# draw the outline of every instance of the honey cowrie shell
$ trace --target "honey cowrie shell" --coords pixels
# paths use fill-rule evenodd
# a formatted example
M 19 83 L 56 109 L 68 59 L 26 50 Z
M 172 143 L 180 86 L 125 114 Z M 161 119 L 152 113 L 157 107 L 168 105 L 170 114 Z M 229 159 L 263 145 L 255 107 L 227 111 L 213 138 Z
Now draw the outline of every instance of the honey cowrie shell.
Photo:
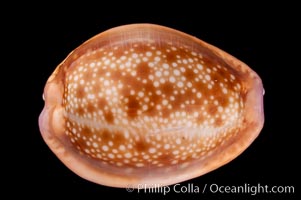
M 132 24 L 111 29 L 95 36 L 74 50 L 56 69 L 47 81 L 44 91 L 45 106 L 39 118 L 39 124 L 43 139 L 60 160 L 75 173 L 86 179 L 99 184 L 116 187 L 137 187 L 140 183 L 150 187 L 155 184 L 168 185 L 194 178 L 209 172 L 231 161 L 246 149 L 258 135 L 264 124 L 263 103 L 263 87 L 260 77 L 245 64 L 223 51 L 192 36 L 166 27 L 149 24 Z

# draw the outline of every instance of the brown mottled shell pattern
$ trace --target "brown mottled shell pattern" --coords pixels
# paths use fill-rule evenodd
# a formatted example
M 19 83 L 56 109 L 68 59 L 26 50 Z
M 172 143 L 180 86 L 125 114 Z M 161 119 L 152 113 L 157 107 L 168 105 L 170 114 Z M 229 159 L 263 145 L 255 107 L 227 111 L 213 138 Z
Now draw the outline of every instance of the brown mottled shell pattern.
M 39 125 L 43 138 L 50 148 L 65 165 L 81 177 L 99 184 L 116 187 L 137 187 L 139 183 L 150 187 L 154 184 L 168 185 L 194 178 L 209 172 L 231 161 L 246 149 L 257 136 L 262 128 L 264 120 L 263 111 L 263 89 L 260 77 L 245 64 L 219 49 L 187 34 L 166 27 L 149 24 L 132 24 L 111 29 L 95 36 L 74 50 L 56 69 L 47 82 L 44 92 L 45 106 L 39 118 Z

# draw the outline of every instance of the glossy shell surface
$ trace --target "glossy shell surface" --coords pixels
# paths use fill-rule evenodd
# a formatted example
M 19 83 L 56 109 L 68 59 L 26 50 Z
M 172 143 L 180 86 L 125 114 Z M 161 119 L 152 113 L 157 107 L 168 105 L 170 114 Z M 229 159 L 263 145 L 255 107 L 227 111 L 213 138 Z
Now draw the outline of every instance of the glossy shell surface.
M 263 125 L 263 89 L 260 77 L 245 64 L 221 50 L 196 38 L 176 30 L 161 26 L 149 24 L 132 24 L 111 29 L 95 36 L 74 50 L 56 69 L 48 80 L 44 90 L 45 106 L 39 118 L 39 125 L 43 138 L 50 148 L 65 165 L 81 177 L 99 184 L 116 187 L 137 187 L 140 183 L 150 187 L 155 184 L 160 185 L 169 185 L 197 177 L 213 170 L 231 161 L 246 149 L 258 135 Z

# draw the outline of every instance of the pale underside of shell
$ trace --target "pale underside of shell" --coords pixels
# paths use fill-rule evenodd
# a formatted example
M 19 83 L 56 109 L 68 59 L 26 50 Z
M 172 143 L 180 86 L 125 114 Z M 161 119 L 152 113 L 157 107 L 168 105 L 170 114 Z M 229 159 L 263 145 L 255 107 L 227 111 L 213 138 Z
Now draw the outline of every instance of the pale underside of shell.
M 65 165 L 81 177 L 99 184 L 116 187 L 136 187 L 140 184 L 150 187 L 154 185 L 168 185 L 194 178 L 209 172 L 231 161 L 245 150 L 259 134 L 264 122 L 263 107 L 263 89 L 260 77 L 245 64 L 227 53 L 194 37 L 172 29 L 156 25 L 146 24 L 132 24 L 111 29 L 95 36 L 70 53 L 49 78 L 44 90 L 45 106 L 39 118 L 40 130 L 45 141 L 50 148 Z

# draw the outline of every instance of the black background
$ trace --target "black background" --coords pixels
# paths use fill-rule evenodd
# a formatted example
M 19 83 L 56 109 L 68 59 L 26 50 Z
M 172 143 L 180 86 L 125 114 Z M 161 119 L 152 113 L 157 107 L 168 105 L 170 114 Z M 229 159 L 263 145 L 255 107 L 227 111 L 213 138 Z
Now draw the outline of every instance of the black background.
M 294 37 L 297 33 L 295 29 L 298 25 L 293 7 L 280 4 L 267 6 L 247 4 L 229 8 L 214 3 L 209 6 L 201 4 L 173 3 L 175 7 L 145 2 L 140 5 L 131 4 L 125 5 L 78 4 L 76 9 L 71 5 L 66 6 L 47 4 L 18 5 L 22 12 L 15 11 L 17 19 L 5 20 L 8 26 L 3 32 L 8 34 L 12 39 L 4 38 L 3 43 L 9 42 L 4 48 L 10 61 L 10 76 L 2 76 L 10 81 L 3 86 L 3 93 L 9 98 L 3 98 L 13 104 L 4 124 L 10 125 L 4 135 L 10 136 L 14 139 L 3 140 L 3 146 L 8 145 L 2 155 L 7 159 L 3 176 L 8 176 L 6 187 L 13 190 L 9 195 L 16 195 L 20 194 L 24 197 L 40 197 L 52 195 L 56 197 L 83 197 L 90 199 L 115 198 L 119 195 L 127 199 L 143 199 L 151 196 L 160 199 L 172 198 L 177 199 L 295 199 L 300 190 L 297 184 L 297 178 L 300 174 L 297 162 L 300 158 L 297 137 L 300 133 L 300 106 L 296 94 L 300 93 L 300 86 L 297 69 L 301 66 L 295 49 L 298 44 Z M 94 184 L 79 177 L 64 166 L 55 156 L 43 141 L 38 128 L 38 117 L 43 107 L 42 92 L 47 79 L 57 66 L 72 50 L 91 37 L 112 27 L 131 23 L 152 23 L 171 27 L 195 36 L 226 51 L 249 65 L 262 79 L 266 93 L 264 97 L 265 119 L 265 125 L 260 135 L 248 149 L 237 158 L 228 164 L 210 173 L 194 179 L 186 181 L 181 185 L 194 184 L 202 188 L 204 184 L 235 185 L 242 185 L 246 183 L 252 185 L 291 185 L 295 187 L 295 194 L 260 194 L 253 196 L 249 194 L 213 194 L 208 191 L 204 194 L 178 194 L 171 192 L 167 195 L 159 194 L 145 194 L 134 191 L 130 193 L 123 189 L 113 188 Z

